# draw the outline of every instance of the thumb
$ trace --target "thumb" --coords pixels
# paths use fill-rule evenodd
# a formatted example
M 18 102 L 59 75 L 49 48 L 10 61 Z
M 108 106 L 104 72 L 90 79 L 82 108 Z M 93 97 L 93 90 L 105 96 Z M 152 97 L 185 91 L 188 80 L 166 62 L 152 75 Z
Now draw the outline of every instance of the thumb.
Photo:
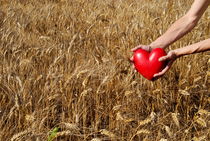
M 143 46 L 141 47 L 143 50 L 150 51 L 152 50 L 150 46 Z
M 161 57 L 157 60 L 162 61 L 164 61 L 170 58 L 169 57 L 168 55 L 165 56 Z
M 142 48 L 142 45 L 140 45 L 130 50 L 132 51 L 133 52 L 134 52 L 139 49 Z

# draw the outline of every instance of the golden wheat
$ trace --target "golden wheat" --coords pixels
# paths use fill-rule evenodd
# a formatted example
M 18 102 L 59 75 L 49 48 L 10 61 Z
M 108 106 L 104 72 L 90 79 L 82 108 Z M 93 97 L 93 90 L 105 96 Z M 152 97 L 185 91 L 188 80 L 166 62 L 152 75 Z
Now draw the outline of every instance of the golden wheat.
M 123 141 L 132 140 L 136 141 L 147 140 L 152 141 L 181 140 L 210 140 L 210 89 L 209 84 L 210 66 L 209 52 L 182 57 L 176 60 L 169 72 L 157 81 L 151 82 L 145 79 L 133 69 L 129 59 L 132 55 L 130 49 L 140 44 L 148 44 L 164 33 L 173 22 L 186 13 L 193 1 L 179 0 L 175 1 L 169 0 L 161 0 L 157 1 L 145 0 L 133 0 L 126 1 L 118 0 L 19 0 L 15 1 L 1 0 L 0 5 L 0 129 L 0 140 L 4 141 L 11 140 L 26 140 L 30 141 L 37 140 L 47 140 L 50 133 L 55 127 L 59 129 L 54 140 L 74 141 L 89 140 L 95 141 L 104 140 Z M 166 49 L 166 51 L 185 46 L 209 38 L 210 30 L 209 18 L 210 9 L 208 9 L 192 32 Z

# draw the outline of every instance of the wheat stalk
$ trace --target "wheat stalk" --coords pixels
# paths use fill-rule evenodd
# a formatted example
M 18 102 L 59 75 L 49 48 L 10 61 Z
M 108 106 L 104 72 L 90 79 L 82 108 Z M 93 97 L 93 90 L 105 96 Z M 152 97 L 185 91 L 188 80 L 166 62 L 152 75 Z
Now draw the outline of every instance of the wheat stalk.
M 111 138 L 116 138 L 116 135 L 113 133 L 105 129 L 101 129 L 100 132 L 102 135 L 105 135 Z
M 32 130 L 30 128 L 29 130 L 25 130 L 16 134 L 12 136 L 11 141 L 14 141 L 21 137 L 25 136 L 27 134 L 31 133 Z
M 187 140 L 195 136 L 194 140 L 207 140 L 209 132 L 209 78 L 210 74 L 209 67 L 210 61 L 208 52 L 180 57 L 165 75 L 156 81 L 148 81 L 132 68 L 132 63 L 128 59 L 134 54 L 129 50 L 140 44 L 148 45 L 164 33 L 176 20 L 186 14 L 194 0 L 185 0 L 169 1 L 161 0 L 157 2 L 146 0 L 137 1 L 133 0 L 126 1 L 120 0 L 94 0 L 90 1 L 84 0 L 20 0 L 16 1 L 0 0 L 0 7 L 0 128 L 0 140 L 45 140 L 51 128 L 57 127 L 61 130 L 57 139 L 66 140 L 70 138 L 75 141 L 86 140 L 149 140 L 153 141 L 160 140 Z M 210 9 L 208 8 L 195 28 L 187 35 L 167 48 L 166 52 L 198 42 L 209 37 L 209 19 Z
M 165 125 L 165 130 L 169 137 L 171 138 L 172 137 L 172 133 L 170 129 L 170 127 L 166 126 Z
M 179 119 L 178 121 L 177 113 L 171 113 L 172 118 L 177 127 L 180 128 Z

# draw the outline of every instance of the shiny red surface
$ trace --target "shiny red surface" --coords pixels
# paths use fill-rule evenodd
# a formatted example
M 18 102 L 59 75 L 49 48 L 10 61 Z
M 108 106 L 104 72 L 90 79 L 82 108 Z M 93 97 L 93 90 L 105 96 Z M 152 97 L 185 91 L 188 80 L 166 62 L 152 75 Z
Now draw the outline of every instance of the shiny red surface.
M 156 48 L 149 52 L 148 52 L 142 49 L 139 49 L 135 51 L 133 57 L 134 65 L 137 71 L 142 75 L 149 80 L 152 80 L 154 74 L 159 72 L 164 68 L 165 64 L 165 62 L 162 62 L 158 61 L 159 58 L 166 55 L 166 52 L 161 48 Z

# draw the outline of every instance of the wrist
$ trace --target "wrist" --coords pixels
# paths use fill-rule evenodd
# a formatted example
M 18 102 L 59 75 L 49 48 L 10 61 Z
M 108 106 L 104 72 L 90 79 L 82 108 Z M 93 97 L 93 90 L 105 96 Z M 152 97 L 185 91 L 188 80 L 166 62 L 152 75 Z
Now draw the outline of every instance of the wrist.
M 158 48 L 163 48 L 164 50 L 165 46 L 164 45 L 155 43 L 156 42 L 152 42 L 149 46 L 153 49 Z
M 183 56 L 180 50 L 179 49 L 176 49 L 174 50 L 173 51 L 175 55 L 177 59 L 178 58 L 182 56 Z

